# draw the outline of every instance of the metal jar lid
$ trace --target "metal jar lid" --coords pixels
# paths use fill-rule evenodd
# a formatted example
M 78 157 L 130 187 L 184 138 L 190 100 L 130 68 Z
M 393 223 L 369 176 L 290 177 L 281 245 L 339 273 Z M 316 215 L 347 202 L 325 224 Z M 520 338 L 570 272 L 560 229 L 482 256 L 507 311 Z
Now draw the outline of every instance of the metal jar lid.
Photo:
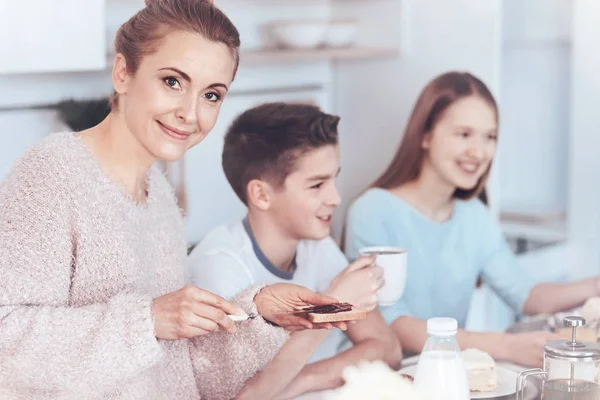
M 573 328 L 573 333 L 572 340 L 557 340 L 546 343 L 544 347 L 544 350 L 546 354 L 559 358 L 584 361 L 591 361 L 600 360 L 600 346 L 596 343 L 580 341 L 577 341 L 576 336 L 576 328 L 585 325 L 585 319 L 581 317 L 565 317 L 564 322 L 565 326 Z

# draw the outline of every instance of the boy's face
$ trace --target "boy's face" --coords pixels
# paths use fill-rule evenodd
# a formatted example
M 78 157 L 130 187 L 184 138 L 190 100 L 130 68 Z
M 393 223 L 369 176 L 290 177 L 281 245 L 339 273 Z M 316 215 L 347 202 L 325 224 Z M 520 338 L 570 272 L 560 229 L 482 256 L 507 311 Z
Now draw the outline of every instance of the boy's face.
M 305 239 L 320 240 L 330 235 L 333 210 L 340 204 L 341 199 L 335 184 L 335 180 L 340 171 L 339 158 L 339 147 L 335 145 L 328 145 L 305 153 L 297 159 L 294 171 L 287 177 L 282 187 L 272 192 L 270 211 L 285 233 L 297 240 Z

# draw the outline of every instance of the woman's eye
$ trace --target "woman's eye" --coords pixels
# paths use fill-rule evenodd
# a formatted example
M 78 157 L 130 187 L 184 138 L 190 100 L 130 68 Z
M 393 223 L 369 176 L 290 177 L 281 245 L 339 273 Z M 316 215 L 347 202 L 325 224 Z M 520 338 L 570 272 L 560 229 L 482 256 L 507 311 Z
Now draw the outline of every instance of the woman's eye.
M 206 99 L 212 102 L 215 102 L 220 100 L 220 96 L 216 93 L 210 92 L 208 93 L 206 93 L 205 96 Z
M 312 186 L 311 185 L 311 189 L 317 189 L 321 188 L 321 187 L 323 184 L 323 182 L 316 184 Z
M 177 89 L 181 88 L 179 81 L 174 77 L 168 77 L 164 79 L 164 81 L 168 86 L 172 88 Z

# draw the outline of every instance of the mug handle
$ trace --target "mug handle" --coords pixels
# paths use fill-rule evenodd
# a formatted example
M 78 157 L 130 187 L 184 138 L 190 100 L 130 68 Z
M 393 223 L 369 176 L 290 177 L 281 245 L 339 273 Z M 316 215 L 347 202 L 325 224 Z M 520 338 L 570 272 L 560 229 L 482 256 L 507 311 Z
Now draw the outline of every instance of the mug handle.
M 524 400 L 524 392 L 527 378 L 538 375 L 542 375 L 542 379 L 546 379 L 548 373 L 539 368 L 531 369 L 523 371 L 518 375 L 516 387 L 516 400 Z

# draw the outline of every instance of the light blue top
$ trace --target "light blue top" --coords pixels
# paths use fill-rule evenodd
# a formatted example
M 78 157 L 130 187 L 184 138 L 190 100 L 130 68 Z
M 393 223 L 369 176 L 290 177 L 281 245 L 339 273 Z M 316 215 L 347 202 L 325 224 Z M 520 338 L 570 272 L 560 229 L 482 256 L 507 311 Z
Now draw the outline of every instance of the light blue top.
M 413 316 L 424 320 L 434 317 L 452 317 L 458 321 L 459 327 L 464 328 L 471 298 L 479 276 L 508 304 L 519 314 L 535 282 L 521 268 L 507 243 L 499 226 L 493 219 L 482 202 L 477 199 L 467 201 L 455 200 L 452 218 L 440 224 L 425 217 L 407 203 L 386 190 L 375 188 L 367 191 L 352 204 L 348 215 L 345 247 L 347 257 L 352 260 L 356 258 L 360 248 L 367 246 L 398 246 L 408 250 L 408 264 L 406 288 L 402 299 L 394 305 L 380 308 L 388 324 L 400 316 Z

